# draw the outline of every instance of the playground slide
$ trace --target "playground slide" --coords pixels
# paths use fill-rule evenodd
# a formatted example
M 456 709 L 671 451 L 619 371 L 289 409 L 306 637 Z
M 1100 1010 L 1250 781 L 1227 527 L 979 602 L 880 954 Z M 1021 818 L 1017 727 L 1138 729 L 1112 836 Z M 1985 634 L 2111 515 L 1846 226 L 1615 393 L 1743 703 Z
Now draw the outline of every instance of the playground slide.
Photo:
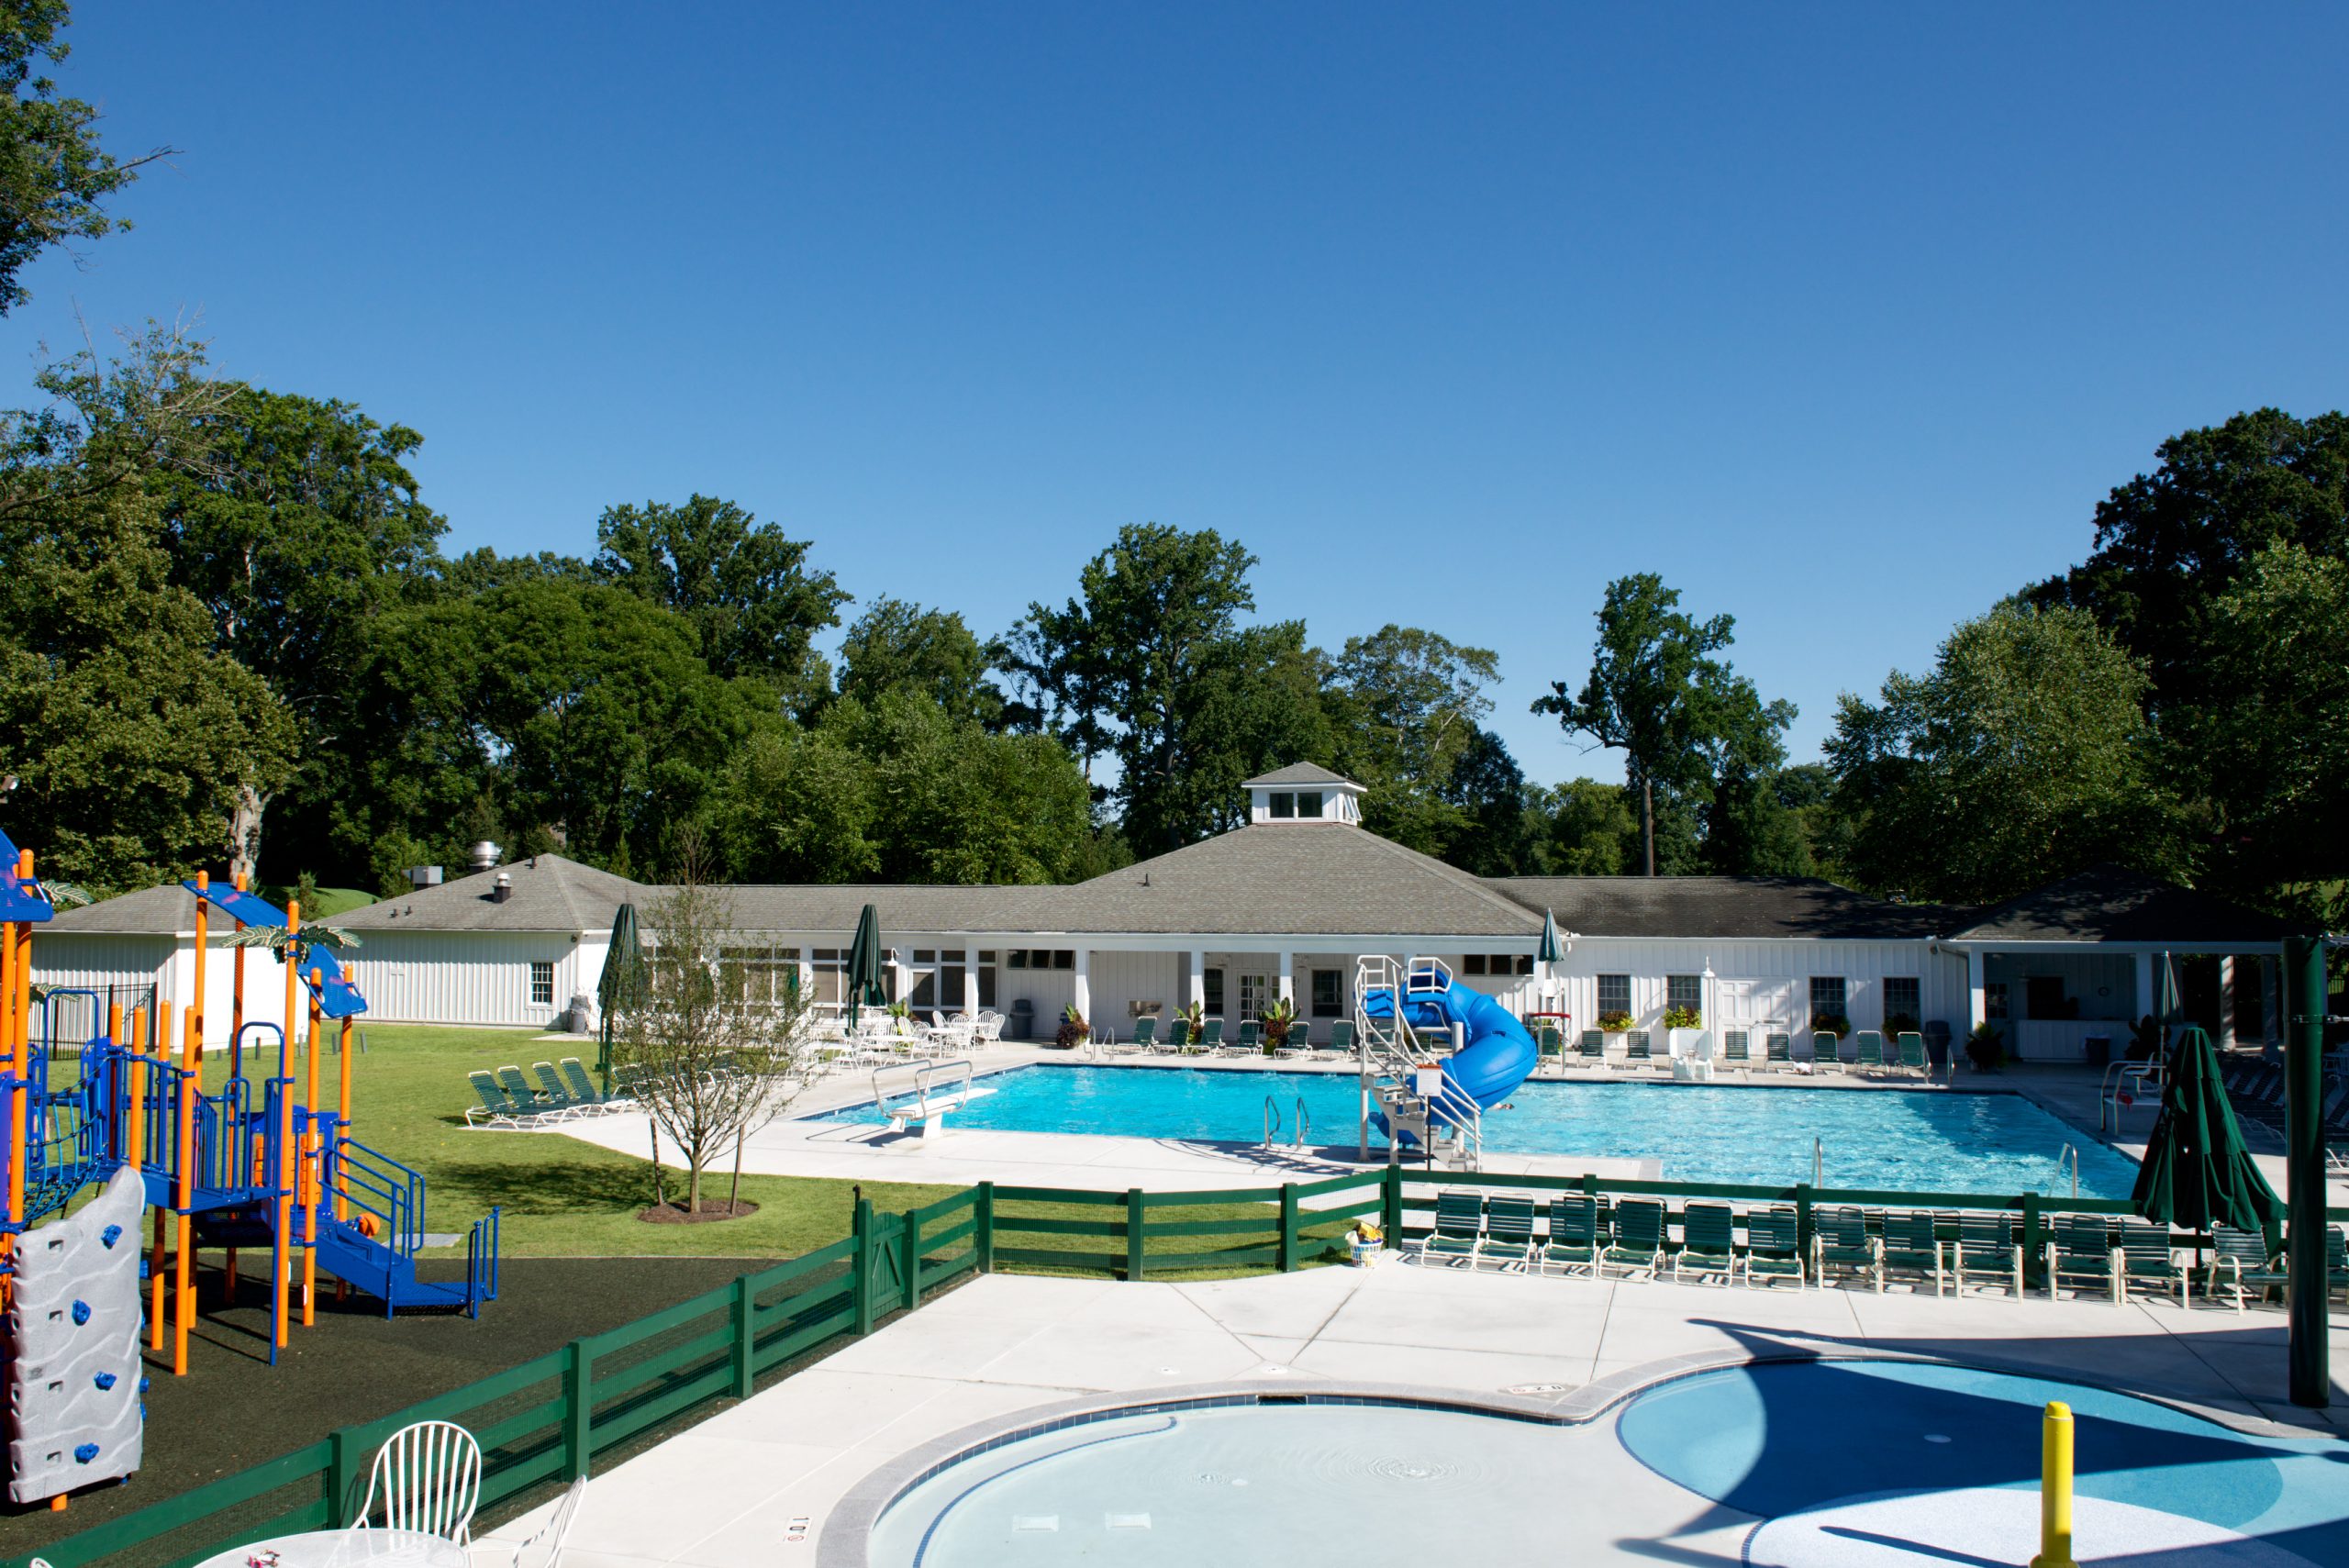
M 1453 979 L 1433 989 L 1431 976 L 1420 973 L 1403 995 L 1404 1018 L 1417 1030 L 1448 1033 L 1453 1024 L 1461 1025 L 1465 1044 L 1442 1062 L 1443 1077 L 1453 1090 L 1487 1110 L 1520 1086 L 1538 1064 L 1538 1047 L 1522 1024 L 1499 1002 Z M 1364 1010 L 1375 1018 L 1391 1017 L 1394 1002 L 1391 992 L 1380 988 L 1364 996 Z
M 312 972 L 318 973 L 318 983 L 315 989 L 323 1017 L 338 1019 L 364 1013 L 367 1004 L 328 948 L 319 943 L 305 943 L 296 961 L 304 984 L 309 985 Z M 216 886 L 200 890 L 193 880 L 184 880 L 182 885 L 192 894 L 196 894 L 245 926 L 284 928 L 286 913 L 253 893 Z

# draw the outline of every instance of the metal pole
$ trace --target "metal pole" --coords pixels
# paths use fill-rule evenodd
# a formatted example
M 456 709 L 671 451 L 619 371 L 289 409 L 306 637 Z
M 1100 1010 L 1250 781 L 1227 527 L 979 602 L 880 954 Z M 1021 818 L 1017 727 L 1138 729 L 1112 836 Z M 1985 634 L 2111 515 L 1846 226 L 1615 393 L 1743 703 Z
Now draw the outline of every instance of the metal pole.
M 2289 1396 L 2293 1405 L 2323 1409 L 2330 1402 L 2327 1297 L 2325 1141 L 2321 1118 L 2323 1031 L 2327 1003 L 2325 945 L 2313 939 L 2288 939 L 2285 952 L 2289 1022 L 2286 1051 L 2287 1095 Z
M 2074 1448 L 2075 1424 L 2070 1407 L 2063 1402 L 2049 1402 L 2044 1408 L 2043 1426 L 2043 1470 L 2041 1505 L 2041 1548 L 2032 1561 L 2032 1568 L 2076 1568 L 2072 1555 L 2073 1532 Z

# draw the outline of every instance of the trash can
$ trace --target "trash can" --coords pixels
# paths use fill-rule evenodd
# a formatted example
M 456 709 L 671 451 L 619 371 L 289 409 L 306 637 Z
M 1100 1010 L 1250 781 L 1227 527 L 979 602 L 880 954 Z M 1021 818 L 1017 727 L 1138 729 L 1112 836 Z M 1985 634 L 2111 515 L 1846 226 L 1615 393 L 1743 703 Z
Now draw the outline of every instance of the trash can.
M 2100 1069 L 2110 1065 L 2113 1038 L 2107 1034 L 2090 1034 L 2082 1038 L 2087 1064 Z
M 1035 1009 L 1033 1000 L 1024 996 L 1014 999 L 1009 1009 L 1003 1032 L 1003 1038 L 1018 1041 L 1027 1041 L 1033 1039 Z
M 1922 1029 L 1927 1050 L 1930 1071 L 1938 1073 L 1945 1070 L 1950 1066 L 1952 1032 L 1951 1027 L 1946 1020 L 1935 1019 L 1925 1022 Z

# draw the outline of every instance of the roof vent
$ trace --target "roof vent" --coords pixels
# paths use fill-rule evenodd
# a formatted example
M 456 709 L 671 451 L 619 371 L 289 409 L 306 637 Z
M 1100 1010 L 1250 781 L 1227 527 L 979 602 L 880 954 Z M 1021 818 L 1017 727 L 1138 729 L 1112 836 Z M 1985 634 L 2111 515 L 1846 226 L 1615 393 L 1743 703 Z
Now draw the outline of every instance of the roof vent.
M 471 868 L 476 872 L 491 869 L 498 863 L 501 852 L 498 845 L 493 841 L 483 840 L 473 843 L 469 852 Z
M 412 885 L 418 888 L 442 885 L 444 879 L 444 871 L 440 865 L 423 865 L 410 868 L 406 874 Z
M 512 880 L 509 873 L 500 872 L 495 881 L 492 897 L 493 902 L 503 904 L 509 900 L 513 892 Z

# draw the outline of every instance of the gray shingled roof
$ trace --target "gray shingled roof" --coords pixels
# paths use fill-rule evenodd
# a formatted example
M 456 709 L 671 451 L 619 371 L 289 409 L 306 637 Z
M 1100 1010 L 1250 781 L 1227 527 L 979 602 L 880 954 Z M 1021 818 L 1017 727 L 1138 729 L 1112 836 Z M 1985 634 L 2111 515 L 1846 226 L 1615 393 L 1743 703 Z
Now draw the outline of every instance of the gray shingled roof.
M 2302 932 L 2288 922 L 2206 894 L 2192 891 L 2118 866 L 2105 865 L 2076 874 L 1998 905 L 1951 934 L 1954 940 L 1975 941 L 2099 941 L 2173 944 L 2189 948 L 2198 944 L 2272 943 Z
M 1553 910 L 1563 929 L 1593 937 L 1728 939 L 1877 939 L 1930 937 L 1947 928 L 1951 913 L 1942 906 L 1904 905 L 1880 900 L 1821 879 L 1784 877 L 1699 876 L 1587 876 L 1487 878 L 1486 884 L 1535 912 Z
M 633 881 L 551 854 L 543 854 L 387 899 L 336 918 L 335 924 L 358 931 L 416 929 L 584 932 L 608 929 L 621 902 L 643 902 L 658 892 Z M 491 896 L 499 873 L 511 876 L 513 894 L 505 904 Z
M 1286 766 L 1244 781 L 1242 786 L 1341 784 L 1353 785 L 1354 782 L 1324 767 L 1308 762 L 1299 762 Z
M 72 909 L 59 911 L 51 921 L 35 928 L 37 931 L 111 934 L 194 935 L 195 897 L 174 883 L 133 892 Z

